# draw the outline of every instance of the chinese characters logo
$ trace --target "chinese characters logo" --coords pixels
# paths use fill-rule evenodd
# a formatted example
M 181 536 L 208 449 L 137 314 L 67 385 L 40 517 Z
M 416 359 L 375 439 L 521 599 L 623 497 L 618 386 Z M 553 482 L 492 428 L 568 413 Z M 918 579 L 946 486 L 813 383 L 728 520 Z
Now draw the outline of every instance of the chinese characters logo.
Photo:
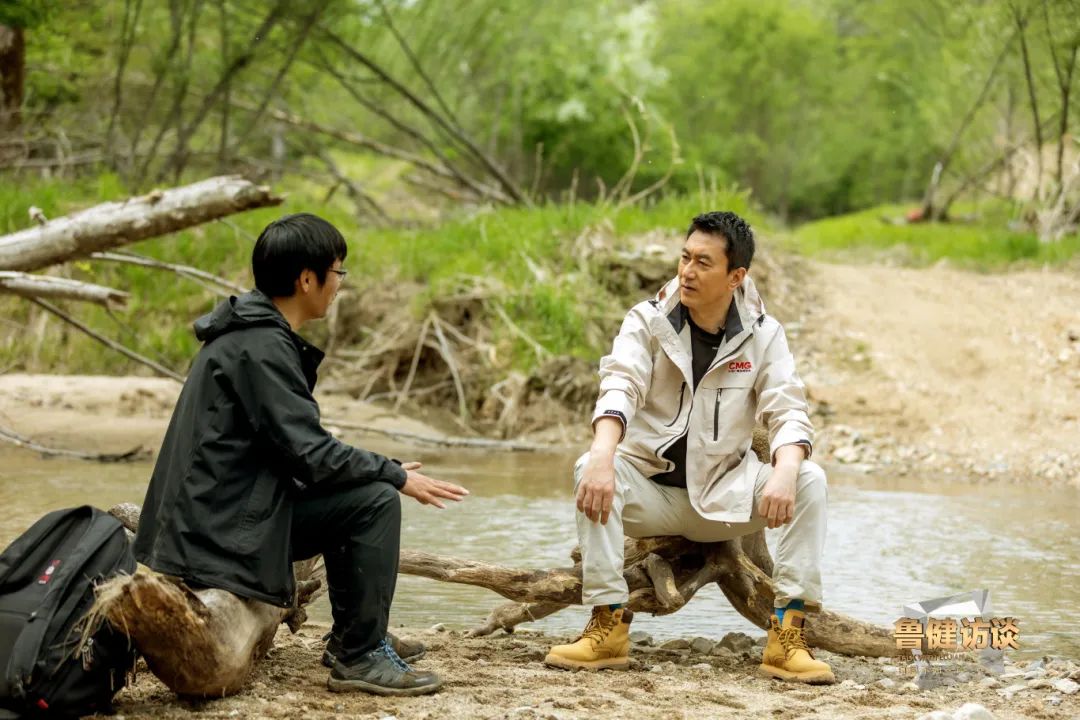
M 905 617 L 895 621 L 893 636 L 898 650 L 920 651 L 993 650 L 1018 649 L 1019 632 L 1018 621 L 1013 617 L 993 618 L 988 620 L 961 618 L 959 623 L 953 618 L 939 619 L 930 617 L 925 620 Z

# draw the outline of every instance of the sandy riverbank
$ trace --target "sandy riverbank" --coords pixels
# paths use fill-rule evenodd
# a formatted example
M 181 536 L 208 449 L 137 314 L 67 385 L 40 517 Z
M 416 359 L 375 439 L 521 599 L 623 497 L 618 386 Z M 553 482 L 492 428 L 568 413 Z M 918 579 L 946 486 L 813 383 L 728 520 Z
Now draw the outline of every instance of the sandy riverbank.
M 1080 664 L 1057 660 L 1029 672 L 1026 665 L 1006 667 L 1011 676 L 1001 680 L 986 680 L 977 664 L 966 662 L 960 684 L 919 692 L 907 686 L 906 669 L 892 661 L 847 658 L 821 653 L 833 666 L 841 682 L 833 686 L 806 686 L 781 683 L 756 676 L 761 649 L 749 637 L 732 634 L 719 643 L 692 640 L 696 649 L 634 646 L 631 672 L 573 673 L 548 669 L 541 662 L 550 644 L 567 640 L 529 632 L 472 639 L 452 631 L 398 631 L 426 642 L 430 651 L 416 666 L 440 673 L 447 685 L 437 695 L 407 699 L 385 699 L 363 694 L 334 694 L 325 689 L 327 670 L 319 664 L 325 627 L 309 624 L 292 636 L 283 626 L 269 658 L 258 668 L 250 688 L 233 698 L 194 703 L 179 700 L 146 671 L 117 697 L 117 712 L 127 720 L 150 718 L 389 718 L 410 719 L 475 718 L 568 719 L 585 718 L 677 719 L 736 718 L 918 718 L 937 709 L 951 713 L 966 703 L 980 703 L 997 718 L 1071 718 L 1080 713 L 1080 695 L 1063 695 L 1052 684 L 1080 676 Z M 690 644 L 674 641 L 664 646 Z

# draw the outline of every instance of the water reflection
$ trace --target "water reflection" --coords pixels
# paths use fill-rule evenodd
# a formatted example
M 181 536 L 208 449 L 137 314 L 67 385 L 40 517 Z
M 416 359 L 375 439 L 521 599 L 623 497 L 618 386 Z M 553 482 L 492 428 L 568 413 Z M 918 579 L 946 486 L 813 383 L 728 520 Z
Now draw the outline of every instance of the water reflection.
M 1080 603 L 1079 491 L 1062 488 L 986 487 L 928 479 L 847 477 L 831 477 L 828 546 L 823 566 L 826 601 L 832 609 L 882 624 L 892 624 L 903 603 L 984 587 L 990 589 L 995 616 L 1015 615 L 1021 622 L 1021 645 L 1026 654 L 1080 654 L 1080 634 L 1059 619 L 1061 612 Z M 422 460 L 432 475 L 465 484 L 474 494 L 464 502 L 439 511 L 405 500 L 403 547 L 516 566 L 539 568 L 570 565 L 569 553 L 575 543 L 570 471 L 575 455 L 547 456 L 411 449 L 385 444 L 372 448 L 402 458 Z M 0 457 L 0 545 L 5 545 L 40 515 L 55 508 L 88 502 L 104 508 L 121 501 L 141 501 L 151 467 L 147 465 L 102 465 L 60 460 L 42 460 L 29 453 L 5 449 Z M 462 628 L 478 623 L 502 599 L 487 590 L 402 576 L 391 622 L 420 627 L 439 622 Z M 729 605 L 715 586 L 700 593 L 676 615 L 658 618 L 639 615 L 634 626 L 661 638 L 701 635 L 714 638 L 732 630 L 754 630 Z M 569 609 L 534 624 L 537 628 L 568 634 L 579 631 L 586 617 L 582 609 Z M 315 618 L 330 619 L 324 602 L 312 609 Z

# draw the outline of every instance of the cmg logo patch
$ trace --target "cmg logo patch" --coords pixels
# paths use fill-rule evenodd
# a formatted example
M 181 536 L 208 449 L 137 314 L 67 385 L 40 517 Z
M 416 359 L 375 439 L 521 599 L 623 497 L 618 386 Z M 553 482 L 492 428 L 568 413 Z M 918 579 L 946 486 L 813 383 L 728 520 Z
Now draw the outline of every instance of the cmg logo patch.
M 747 373 L 752 371 L 752 363 L 749 361 L 733 361 L 728 364 L 727 368 L 729 372 L 738 373 Z

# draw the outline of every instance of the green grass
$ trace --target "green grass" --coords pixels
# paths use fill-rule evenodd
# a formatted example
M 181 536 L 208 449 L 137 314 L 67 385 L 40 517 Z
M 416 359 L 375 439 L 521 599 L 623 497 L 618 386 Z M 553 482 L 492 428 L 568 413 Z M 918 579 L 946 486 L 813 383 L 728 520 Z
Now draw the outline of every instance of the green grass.
M 580 262 L 577 241 L 586 228 L 597 228 L 617 245 L 626 237 L 659 229 L 680 236 L 692 216 L 702 210 L 700 197 L 665 198 L 648 207 L 636 206 L 618 210 L 589 203 L 549 204 L 534 208 L 504 208 L 464 213 L 431 227 L 376 229 L 359 225 L 342 193 L 324 204 L 324 192 L 301 179 L 286 178 L 274 188 L 287 196 L 282 206 L 249 212 L 168 236 L 133 244 L 126 249 L 167 261 L 195 266 L 250 287 L 249 257 L 255 237 L 269 221 L 288 212 L 313 211 L 340 227 L 349 244 L 349 284 L 362 293 L 380 284 L 403 280 L 423 287 L 410 303 L 414 315 L 419 321 L 440 297 L 479 283 L 494 288 L 512 321 L 551 352 L 593 359 L 611 339 L 589 330 L 589 324 L 625 310 L 626 299 L 614 297 L 594 268 Z M 199 345 L 190 331 L 191 323 L 221 300 L 213 292 L 166 272 L 85 259 L 68 265 L 66 272 L 74 278 L 130 291 L 129 307 L 111 314 L 92 305 L 68 304 L 69 311 L 94 328 L 171 367 L 184 371 Z M 0 296 L 0 311 L 9 320 L 0 326 L 0 367 L 31 371 L 119 374 L 143 371 L 140 367 L 52 320 L 47 333 L 37 333 L 36 310 L 26 301 Z M 27 207 L 37 204 L 51 219 L 107 200 L 127 198 L 127 192 L 113 175 L 75 181 L 43 181 L 0 185 L 0 228 L 7 233 L 29 226 Z M 532 347 L 499 322 L 492 332 L 512 348 L 507 364 L 526 371 L 537 363 Z M 746 194 L 729 190 L 707 200 L 711 208 L 733 209 L 758 222 Z M 322 331 L 316 326 L 311 333 L 317 341 Z
M 999 205 L 979 208 L 973 219 L 946 223 L 923 223 L 893 226 L 881 218 L 901 218 L 907 208 L 893 205 L 881 206 L 860 212 L 808 223 L 793 231 L 788 238 L 790 246 L 805 254 L 848 259 L 873 259 L 886 256 L 917 266 L 930 264 L 943 259 L 955 261 L 962 266 L 982 270 L 999 270 L 1015 263 L 1060 266 L 1080 254 L 1080 236 L 1074 235 L 1053 243 L 1041 243 L 1035 233 L 1014 231 L 1008 228 L 1009 213 Z M 955 215 L 960 218 L 973 209 L 956 207 Z

